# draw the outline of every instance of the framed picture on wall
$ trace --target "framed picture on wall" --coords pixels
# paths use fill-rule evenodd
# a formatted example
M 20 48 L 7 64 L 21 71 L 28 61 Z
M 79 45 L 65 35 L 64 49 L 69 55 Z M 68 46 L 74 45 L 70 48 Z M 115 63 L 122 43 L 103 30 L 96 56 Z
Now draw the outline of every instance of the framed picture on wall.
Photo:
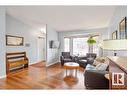
M 117 39 L 118 38 L 117 31 L 116 29 L 116 31 L 112 33 L 112 39 Z
M 23 46 L 24 40 L 24 38 L 22 37 L 16 36 L 6 35 L 6 45 L 9 46 Z
M 127 28 L 126 21 L 126 17 L 119 23 L 119 27 L 120 39 L 126 39 L 127 37 Z

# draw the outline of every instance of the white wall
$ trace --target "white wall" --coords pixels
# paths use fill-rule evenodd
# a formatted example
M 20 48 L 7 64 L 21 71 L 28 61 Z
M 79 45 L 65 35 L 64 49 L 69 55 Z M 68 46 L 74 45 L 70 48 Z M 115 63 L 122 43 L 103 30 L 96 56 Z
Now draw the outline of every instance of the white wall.
M 6 76 L 6 68 L 5 55 L 6 50 L 5 45 L 5 30 L 6 32 L 5 28 L 7 27 L 5 27 L 6 17 L 5 13 L 6 14 L 5 12 L 5 8 L 1 7 L 0 8 L 0 78 L 2 78 Z
M 60 32 L 59 31 L 58 36 L 60 43 L 60 47 L 59 54 L 60 56 L 62 51 L 63 53 L 64 49 L 64 37 L 74 36 L 83 35 L 95 34 L 99 34 L 100 35 L 99 39 L 101 40 L 106 39 L 108 39 L 108 35 L 107 28 L 102 28 L 100 29 L 92 29 L 79 31 L 75 31 L 65 32 Z M 100 52 L 101 54 L 101 51 Z M 71 53 L 72 55 L 72 52 Z
M 126 16 L 127 18 L 127 6 L 119 6 L 121 7 L 117 7 L 112 18 L 110 22 L 110 26 L 109 24 L 110 27 L 108 28 L 109 36 L 110 38 L 108 39 L 111 39 L 112 33 L 113 32 L 117 30 L 118 32 L 118 39 L 119 37 L 119 22 Z M 127 51 L 117 51 L 117 56 L 127 56 Z M 111 51 L 107 53 L 109 54 L 107 55 L 113 55 L 113 52 Z
M 33 28 L 33 27 L 23 23 L 23 22 L 20 21 L 16 19 L 9 15 L 7 15 L 6 18 L 7 19 L 6 22 L 6 34 L 15 36 L 19 36 L 24 37 L 24 46 L 6 46 L 6 51 L 9 52 L 19 52 L 26 51 L 28 57 L 30 62 L 30 64 L 35 63 L 39 62 L 38 61 L 38 54 L 37 49 L 38 51 L 37 47 L 38 49 L 37 40 L 38 39 L 37 36 L 38 32 L 41 32 L 39 31 L 38 30 Z M 28 43 L 31 45 L 28 47 L 26 47 L 25 44 Z
M 46 66 L 49 66 L 57 62 L 58 62 L 59 57 L 58 53 L 58 49 L 55 49 L 49 48 L 49 41 L 53 40 L 54 41 L 58 41 L 58 33 L 55 31 L 56 30 L 49 26 L 46 27 L 47 35 L 47 62 Z

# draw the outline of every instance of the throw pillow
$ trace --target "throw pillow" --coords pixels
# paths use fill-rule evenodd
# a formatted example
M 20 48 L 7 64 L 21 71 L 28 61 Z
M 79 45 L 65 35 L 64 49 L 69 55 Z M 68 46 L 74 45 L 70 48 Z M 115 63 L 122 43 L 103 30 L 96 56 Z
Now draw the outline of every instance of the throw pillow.
M 100 63 L 110 64 L 109 63 L 109 61 L 107 57 L 99 57 L 95 59 L 93 65 L 96 66 Z
M 109 60 L 106 56 L 105 58 L 105 62 L 103 63 L 108 64 L 109 64 Z
M 103 57 L 99 57 L 95 59 L 97 60 L 96 61 L 103 63 L 105 62 L 105 58 Z
M 96 66 L 101 63 L 96 60 L 95 59 L 93 65 Z
M 95 67 L 97 70 L 106 70 L 108 66 L 108 64 L 100 63 Z

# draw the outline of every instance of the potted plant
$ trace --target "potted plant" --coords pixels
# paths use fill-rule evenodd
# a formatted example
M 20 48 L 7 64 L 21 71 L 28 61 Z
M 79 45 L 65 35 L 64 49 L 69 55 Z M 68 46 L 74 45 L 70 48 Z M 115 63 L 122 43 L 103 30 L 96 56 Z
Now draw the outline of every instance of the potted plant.
M 97 43 L 96 42 L 96 40 L 94 40 L 92 36 L 90 36 L 87 41 L 87 42 L 89 46 L 89 53 L 93 53 L 93 44 Z

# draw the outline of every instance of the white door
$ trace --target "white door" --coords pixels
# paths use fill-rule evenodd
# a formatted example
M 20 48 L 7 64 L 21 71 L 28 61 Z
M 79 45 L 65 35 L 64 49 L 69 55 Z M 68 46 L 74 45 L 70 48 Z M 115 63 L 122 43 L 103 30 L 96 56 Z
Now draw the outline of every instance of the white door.
M 38 38 L 38 61 L 45 61 L 45 55 L 46 57 L 45 50 L 45 38 Z

